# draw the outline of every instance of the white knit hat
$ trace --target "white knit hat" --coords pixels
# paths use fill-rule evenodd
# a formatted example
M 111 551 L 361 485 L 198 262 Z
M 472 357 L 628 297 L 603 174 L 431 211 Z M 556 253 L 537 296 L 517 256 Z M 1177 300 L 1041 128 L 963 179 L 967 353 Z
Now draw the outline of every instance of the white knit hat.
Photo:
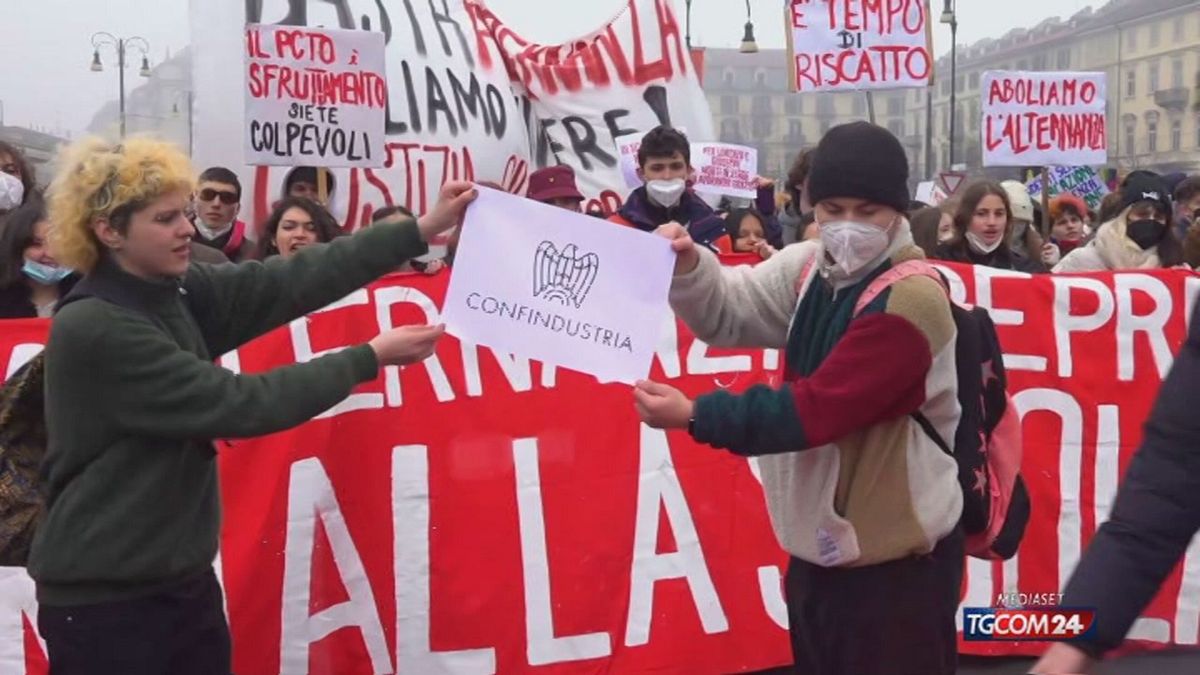
M 0 211 L 6 211 L 15 209 L 22 204 L 24 197 L 24 186 L 21 180 L 11 174 L 0 172 Z
M 1033 222 L 1034 217 L 1034 206 L 1026 186 L 1017 180 L 1006 180 L 1000 184 L 1006 192 L 1011 206 L 1013 219 L 1019 221 Z

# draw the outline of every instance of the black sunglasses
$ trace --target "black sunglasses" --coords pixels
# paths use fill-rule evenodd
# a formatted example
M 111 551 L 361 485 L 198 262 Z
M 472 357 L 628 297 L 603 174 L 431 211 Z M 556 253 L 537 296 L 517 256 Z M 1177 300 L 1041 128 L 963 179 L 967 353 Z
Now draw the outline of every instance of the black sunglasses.
M 201 201 L 209 202 L 219 197 L 221 202 L 226 205 L 232 205 L 238 203 L 240 196 L 233 191 L 221 191 L 209 188 L 200 191 L 198 196 Z

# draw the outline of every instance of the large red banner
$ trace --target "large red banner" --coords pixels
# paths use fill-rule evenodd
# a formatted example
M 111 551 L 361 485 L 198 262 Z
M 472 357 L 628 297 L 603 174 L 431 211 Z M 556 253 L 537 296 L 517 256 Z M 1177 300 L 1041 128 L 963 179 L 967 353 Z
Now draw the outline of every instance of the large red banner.
M 780 581 L 787 559 L 771 532 L 754 463 L 695 444 L 683 433 L 653 431 L 638 424 L 629 388 L 445 339 L 436 356 L 418 366 L 388 369 L 333 410 L 295 430 L 253 440 L 219 443 L 226 521 L 220 562 L 239 673 L 390 673 L 742 672 L 786 664 L 790 659 Z M 1178 271 L 1032 278 L 985 268 L 949 267 L 956 298 L 989 307 L 998 326 L 1025 432 L 1025 472 L 1034 504 L 1033 518 L 1017 558 L 1002 564 L 968 561 L 963 606 L 994 606 L 1002 593 L 1057 594 L 1099 522 L 1104 520 L 1153 398 L 1181 342 L 1200 278 Z M 360 342 L 395 324 L 436 321 L 448 276 L 393 276 L 222 358 L 224 366 L 252 374 Z M 738 390 L 773 377 L 781 357 L 774 351 L 713 349 L 669 319 L 653 373 L 694 395 L 719 387 Z M 1200 548 L 1194 547 L 1133 630 L 1139 644 L 1196 644 L 1200 614 Z M 0 574 L 0 669 L 44 673 L 31 583 L 20 569 Z M 48 325 L 41 320 L 0 323 L 0 372 L 8 374 L 40 348 Z M 964 643 L 964 654 L 1037 654 L 1044 643 Z

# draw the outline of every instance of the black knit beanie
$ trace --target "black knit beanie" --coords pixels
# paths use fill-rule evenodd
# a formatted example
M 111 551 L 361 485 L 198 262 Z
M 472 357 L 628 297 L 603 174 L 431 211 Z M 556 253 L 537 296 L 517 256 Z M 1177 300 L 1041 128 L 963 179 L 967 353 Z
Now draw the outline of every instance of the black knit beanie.
M 885 128 L 865 122 L 855 122 L 834 127 L 827 132 L 818 145 L 809 178 L 808 191 L 810 202 L 814 205 L 824 199 L 841 197 L 858 198 L 889 206 L 901 212 L 906 210 L 911 200 L 907 184 L 909 169 L 906 153 L 897 138 Z

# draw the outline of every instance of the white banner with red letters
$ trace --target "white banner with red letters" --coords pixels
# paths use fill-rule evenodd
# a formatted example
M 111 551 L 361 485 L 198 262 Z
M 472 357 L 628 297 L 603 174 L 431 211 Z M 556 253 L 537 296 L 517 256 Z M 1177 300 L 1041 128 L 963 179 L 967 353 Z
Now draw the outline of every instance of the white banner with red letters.
M 218 444 L 225 518 L 220 561 L 238 673 L 407 673 L 744 672 L 788 663 L 786 613 L 779 583 L 788 561 L 771 532 L 755 463 L 691 442 L 685 433 L 654 431 L 638 424 L 630 388 L 445 339 L 434 357 L 415 367 L 388 369 L 331 411 L 299 428 L 259 439 Z M 1004 593 L 1046 597 L 1060 590 L 1098 524 L 1105 519 L 1162 378 L 1183 340 L 1200 277 L 1177 271 L 1034 277 L 984 268 L 948 267 L 956 297 L 989 307 L 997 325 L 1025 435 L 1024 473 L 1033 501 L 1033 517 L 1017 558 L 1004 563 L 968 561 L 963 607 L 993 607 Z M 370 338 L 393 324 L 438 321 L 447 277 L 393 276 L 222 358 L 222 365 L 245 373 L 259 372 Z M 776 380 L 780 355 L 777 351 L 713 349 L 670 320 L 656 353 L 652 375 L 694 394 Z M 1138 646 L 1196 645 L 1200 625 L 1200 546 L 1193 546 L 1132 631 Z M 20 569 L 0 572 L 0 672 L 45 673 L 31 582 Z M 5 321 L 0 332 L 0 372 L 8 373 L 39 350 L 48 326 L 43 320 Z M 1045 643 L 976 643 L 962 644 L 964 654 L 1036 654 Z
M 822 2 L 817 0 L 790 0 L 785 10 L 788 23 L 786 27 L 789 47 L 791 88 L 797 92 L 869 90 L 929 86 L 933 75 L 932 38 L 928 0 L 843 0 Z
M 1043 165 L 1092 166 L 1105 164 L 1107 160 L 1106 75 L 1101 72 L 1043 72 L 985 71 L 981 82 L 982 110 L 981 129 L 985 166 L 1034 166 Z
M 255 224 L 262 223 L 281 194 L 288 167 L 244 166 L 242 160 L 246 123 L 242 106 L 243 79 L 229 74 L 242 72 L 246 24 L 333 28 L 383 33 L 387 96 L 383 168 L 345 168 L 332 170 L 331 209 L 348 231 L 367 223 L 375 210 L 398 203 L 421 215 L 432 205 L 442 183 L 459 179 L 496 182 L 509 192 L 525 194 L 530 172 L 547 165 L 566 164 L 574 168 L 588 208 L 617 209 L 629 191 L 619 167 L 619 143 L 663 124 L 688 129 L 692 141 L 714 141 L 710 110 L 684 39 L 682 22 L 670 0 L 630 0 L 612 20 L 591 34 L 556 45 L 531 44 L 506 25 L 480 0 L 441 0 L 433 3 L 404 0 L 267 0 L 238 4 L 239 12 L 222 3 L 191 1 L 196 167 L 226 166 L 238 172 L 245 187 L 241 218 Z

